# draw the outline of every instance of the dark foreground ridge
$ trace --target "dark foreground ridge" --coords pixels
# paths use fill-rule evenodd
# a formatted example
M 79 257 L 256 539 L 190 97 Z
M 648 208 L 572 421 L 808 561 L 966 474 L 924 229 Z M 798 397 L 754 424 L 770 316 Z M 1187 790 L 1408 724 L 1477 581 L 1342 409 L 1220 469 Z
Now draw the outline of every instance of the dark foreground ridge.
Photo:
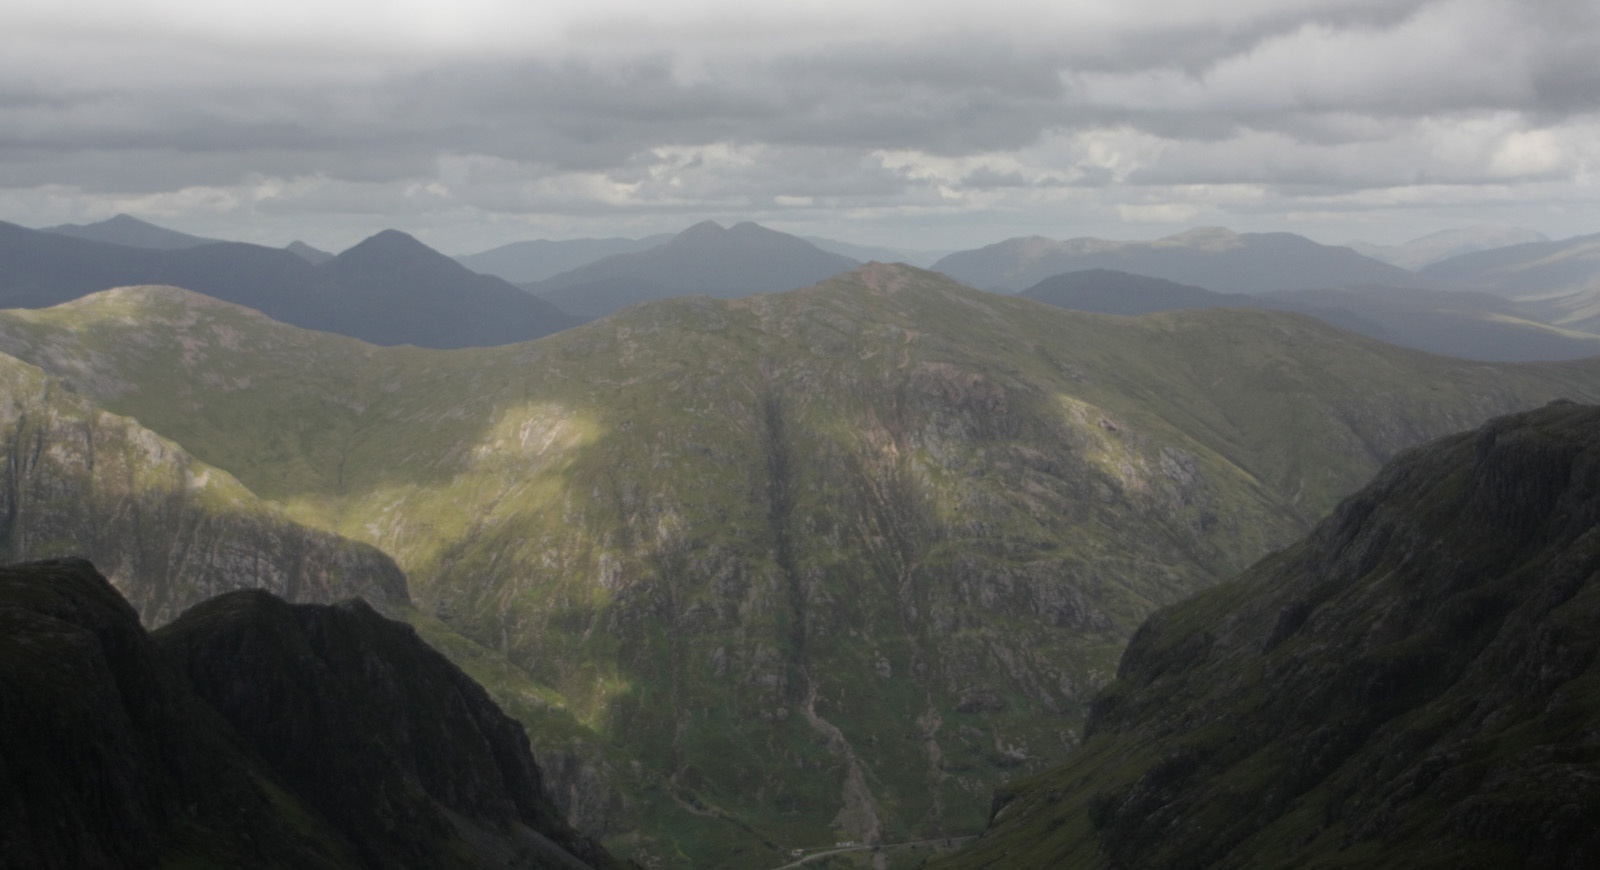
M 358 599 L 335 605 L 290 605 L 263 591 L 234 592 L 201 604 L 155 634 L 146 633 L 132 609 L 86 560 L 54 560 L 0 568 L 0 842 L 0 867 L 196 867 L 371 868 L 410 867 L 606 868 L 623 866 L 563 823 L 540 791 L 540 777 L 521 726 L 500 712 L 483 690 L 401 624 L 385 619 Z
M 1260 562 L 1238 578 L 1153 615 L 1130 642 L 1117 678 L 1094 702 L 1084 748 L 1067 763 L 1002 791 L 989 830 L 969 849 L 935 866 L 969 868 L 1427 867 L 1600 867 L 1600 584 L 1600 408 L 1565 404 L 1494 420 L 1479 430 L 1439 440 L 1396 457 L 1366 489 L 1347 499 L 1307 539 Z

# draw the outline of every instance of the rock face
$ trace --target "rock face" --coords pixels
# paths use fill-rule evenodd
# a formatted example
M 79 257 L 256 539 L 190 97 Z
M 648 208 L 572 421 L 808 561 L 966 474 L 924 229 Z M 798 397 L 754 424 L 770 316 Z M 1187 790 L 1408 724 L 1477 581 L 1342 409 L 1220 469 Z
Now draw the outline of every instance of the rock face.
M 1152 616 L 1132 639 L 1115 682 L 1097 697 L 1083 750 L 1058 769 L 1004 790 L 990 828 L 977 844 L 940 867 L 1594 867 L 1600 859 L 1600 637 L 1593 629 L 1600 620 L 1600 408 L 1566 404 L 1504 418 L 1405 454 L 1343 504 L 1304 541 L 1266 559 L 1238 578 Z
M 297 601 L 332 601 L 361 594 L 383 605 L 409 603 L 405 577 L 393 561 L 375 548 L 297 524 L 261 502 L 229 474 L 192 458 L 185 450 L 126 418 L 106 413 L 31 366 L 0 355 L 0 559 L 9 561 L 75 554 L 99 563 L 149 626 L 163 624 L 194 603 L 235 588 L 264 588 Z
M 1235 574 L 1272 549 L 1291 542 L 1398 450 L 1561 395 L 1600 400 L 1600 362 L 1502 367 L 1412 353 L 1340 332 L 1308 318 L 1258 311 L 1197 311 L 1130 319 L 1082 314 L 972 290 L 926 271 L 878 265 L 796 293 L 654 303 L 527 345 L 448 352 L 376 347 L 296 329 L 171 288 L 128 288 L 46 311 L 0 313 L 0 345 L 177 441 L 307 523 L 379 546 L 405 567 L 418 605 L 550 692 L 536 696 L 572 726 L 549 750 L 600 745 L 616 753 L 562 758 L 558 788 L 567 810 L 644 860 L 695 868 L 781 866 L 789 849 L 851 839 L 907 840 L 979 830 L 998 783 L 1051 765 L 1075 749 L 1089 699 L 1112 675 L 1125 641 L 1149 612 Z M 658 791 L 622 789 L 594 798 L 616 771 L 636 771 Z M 502 700 L 523 691 L 514 679 L 484 681 Z
M 0 682 L 6 702 L 0 710 L 0 866 L 35 868 L 197 866 L 312 868 L 462 867 L 580 868 L 618 865 L 555 818 L 538 791 L 539 776 L 520 726 L 500 713 L 478 687 L 401 625 L 384 619 L 358 600 L 335 606 L 289 605 L 261 591 L 233 593 L 199 607 L 151 638 L 127 604 L 85 560 L 25 563 L 0 570 Z

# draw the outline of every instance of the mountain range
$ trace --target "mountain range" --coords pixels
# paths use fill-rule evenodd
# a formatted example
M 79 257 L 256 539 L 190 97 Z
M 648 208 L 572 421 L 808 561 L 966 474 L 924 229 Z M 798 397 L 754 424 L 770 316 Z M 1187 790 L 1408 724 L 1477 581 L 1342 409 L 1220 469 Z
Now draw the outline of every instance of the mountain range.
M 1095 269 L 1110 269 L 1204 287 L 1213 291 L 1257 294 L 1281 290 L 1318 289 L 1349 286 L 1439 287 L 1441 283 L 1408 270 L 1367 258 L 1348 248 L 1322 245 L 1290 233 L 1237 233 L 1221 228 L 1199 228 L 1150 242 L 1125 242 L 1091 238 L 1059 241 L 1041 237 L 1016 238 L 974 250 L 958 252 L 940 259 L 932 268 L 970 286 L 1001 292 L 1017 292 L 1057 274 Z
M 347 335 L 377 344 L 452 347 L 504 344 L 545 335 L 573 325 L 575 318 L 499 279 L 474 273 L 401 232 L 385 231 L 316 266 L 291 251 L 238 243 L 205 244 L 176 250 L 141 248 L 87 240 L 0 223 L 0 306 L 44 307 L 112 287 L 147 283 L 177 285 L 259 310 L 287 323 Z
M 1366 488 L 1348 498 L 1306 538 L 1217 587 L 1151 616 L 1132 638 L 1115 680 L 1095 697 L 1082 749 L 1059 768 L 1009 786 L 997 798 L 989 829 L 963 853 L 930 865 L 938 868 L 1257 867 L 1587 867 L 1600 862 L 1600 777 L 1600 639 L 1593 630 L 1600 609 L 1600 408 L 1560 404 L 1497 420 L 1397 456 Z
M 305 525 L 377 546 L 407 571 L 416 624 L 501 697 L 541 698 L 506 709 L 555 728 L 568 753 L 551 775 L 588 796 L 564 806 L 620 853 L 672 866 L 739 867 L 785 864 L 789 850 L 847 840 L 886 842 L 970 832 L 983 824 L 995 786 L 1063 759 L 1079 744 L 1086 705 L 1147 613 L 1220 581 L 1295 538 L 1404 447 L 1558 397 L 1600 400 L 1600 360 L 1526 366 L 1463 362 L 1395 348 L 1292 314 L 1255 310 L 1167 312 L 1134 319 L 1087 314 L 975 291 L 934 273 L 877 264 L 803 290 L 727 301 L 698 297 L 651 303 L 532 343 L 452 351 L 379 347 L 287 326 L 248 310 L 168 287 L 126 288 L 43 310 L 0 312 L 0 350 L 40 366 L 80 395 L 163 433 Z
M 1416 271 L 1434 263 L 1466 254 L 1527 243 L 1550 241 L 1544 235 L 1534 231 L 1513 227 L 1489 225 L 1479 225 L 1470 227 L 1440 231 L 1420 237 L 1399 245 L 1381 245 L 1352 241 L 1347 246 L 1365 256 L 1409 270 Z
M 729 298 L 804 287 L 862 265 L 859 261 L 823 250 L 798 237 L 770 230 L 752 223 L 741 223 L 727 229 L 709 220 L 686 229 L 662 245 L 634 253 L 614 255 L 527 286 L 528 290 L 566 311 L 582 316 L 603 316 L 635 303 L 695 294 Z
M 1332 325 L 1394 344 L 1461 358 L 1503 361 L 1561 360 L 1600 355 L 1600 335 L 1550 326 L 1535 319 L 1523 304 L 1481 292 L 1384 287 L 1352 287 L 1253 294 L 1220 294 L 1198 287 L 1112 270 L 1099 269 L 1055 275 L 1018 294 L 1064 308 L 1113 314 L 1136 315 L 1172 310 L 1229 307 L 1255 307 L 1308 314 Z
M 473 271 L 499 277 L 516 284 L 534 283 L 614 255 L 641 252 L 668 242 L 674 234 L 658 234 L 636 239 L 621 238 L 520 241 L 474 254 L 455 257 L 457 261 Z
M 1552 242 L 1535 242 L 1468 254 L 1430 265 L 1423 270 L 1423 274 L 1518 300 L 1541 314 L 1544 319 L 1559 326 L 1588 331 L 1600 330 L 1600 234 Z

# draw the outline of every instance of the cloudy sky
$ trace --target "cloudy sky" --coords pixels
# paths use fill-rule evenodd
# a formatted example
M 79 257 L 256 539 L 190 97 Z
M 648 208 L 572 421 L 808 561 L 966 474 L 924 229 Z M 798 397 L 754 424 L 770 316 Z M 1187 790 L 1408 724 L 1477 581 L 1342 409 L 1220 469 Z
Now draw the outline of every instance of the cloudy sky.
M 97 220 L 122 211 L 192 233 L 281 245 L 297 238 L 336 251 L 384 227 L 404 228 L 449 253 L 468 253 L 518 239 L 649 234 L 704 220 L 753 220 L 791 232 L 920 249 L 973 247 L 1020 234 L 1152 238 L 1196 225 L 1295 230 L 1323 242 L 1394 241 L 1479 222 L 1524 226 L 1557 237 L 1600 232 L 1600 8 L 1595 0 L 836 0 L 583 0 L 241 0 L 0 0 L 0 219 L 30 226 Z

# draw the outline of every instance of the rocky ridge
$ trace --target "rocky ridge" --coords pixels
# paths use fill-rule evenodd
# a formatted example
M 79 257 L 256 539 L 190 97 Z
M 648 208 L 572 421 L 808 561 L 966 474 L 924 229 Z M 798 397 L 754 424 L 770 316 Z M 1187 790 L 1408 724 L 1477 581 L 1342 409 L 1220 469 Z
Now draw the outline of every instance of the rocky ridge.
M 622 866 L 559 821 L 539 791 L 539 777 L 520 726 L 499 712 L 480 688 L 403 625 L 386 620 L 357 599 L 338 605 L 289 605 L 261 590 L 232 593 L 196 607 L 152 637 L 109 583 L 84 560 L 59 560 L 0 567 L 0 685 L 8 701 L 0 710 L 0 865 L 37 868 L 212 866 L 366 868 L 413 866 L 493 866 L 573 870 Z

